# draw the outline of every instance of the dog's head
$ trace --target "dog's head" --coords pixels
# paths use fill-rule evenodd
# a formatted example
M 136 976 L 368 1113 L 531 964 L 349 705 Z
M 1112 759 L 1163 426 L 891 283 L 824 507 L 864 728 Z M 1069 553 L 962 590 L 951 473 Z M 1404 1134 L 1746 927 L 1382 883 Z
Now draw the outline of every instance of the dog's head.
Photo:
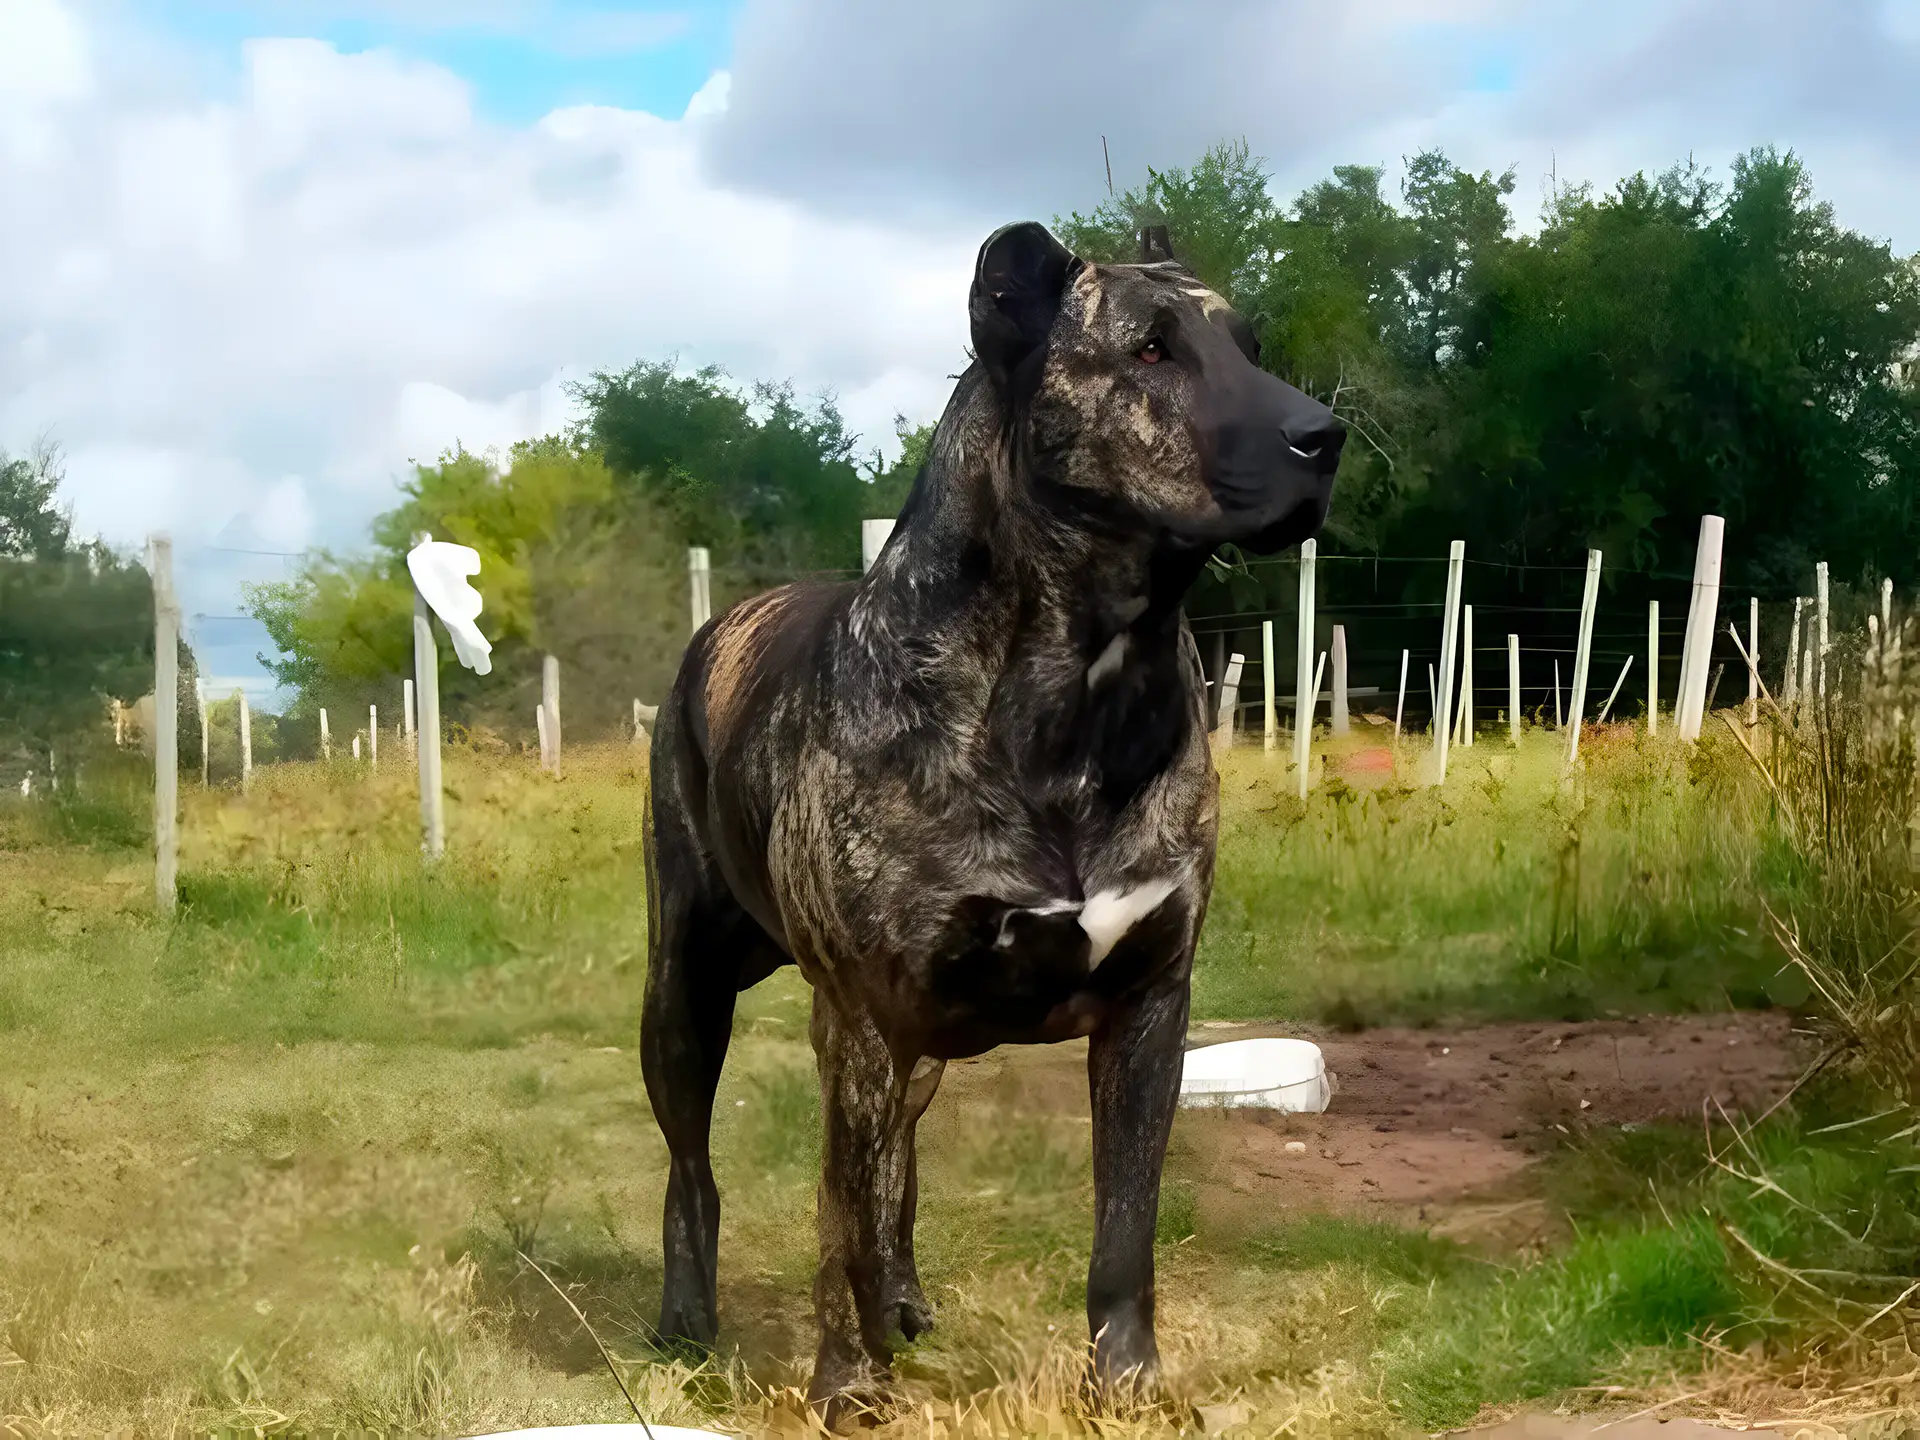
M 1327 407 L 1260 368 L 1258 345 L 1248 324 L 1221 298 L 1173 261 L 1133 265 L 1095 265 L 1076 258 L 1043 226 L 1027 221 L 998 230 L 980 249 L 969 305 L 973 347 L 1012 423 L 1022 427 L 1035 482 L 1059 501 L 1205 549 L 1230 541 L 1260 553 L 1280 549 L 1316 534 L 1326 515 L 1346 429 Z

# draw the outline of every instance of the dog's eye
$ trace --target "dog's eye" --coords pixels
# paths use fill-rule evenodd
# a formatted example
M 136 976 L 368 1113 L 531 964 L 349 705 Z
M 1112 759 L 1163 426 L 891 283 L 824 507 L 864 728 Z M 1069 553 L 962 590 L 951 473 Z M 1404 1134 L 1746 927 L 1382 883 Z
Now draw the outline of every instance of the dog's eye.
M 1164 345 L 1158 338 L 1148 340 L 1136 353 L 1139 359 L 1145 364 L 1155 364 L 1165 358 L 1166 352 Z

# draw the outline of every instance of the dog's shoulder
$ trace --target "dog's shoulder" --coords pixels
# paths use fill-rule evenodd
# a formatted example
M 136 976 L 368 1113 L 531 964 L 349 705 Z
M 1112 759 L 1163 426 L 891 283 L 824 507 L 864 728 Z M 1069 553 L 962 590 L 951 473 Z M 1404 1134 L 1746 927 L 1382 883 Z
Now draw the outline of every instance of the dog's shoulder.
M 770 692 L 805 687 L 819 678 L 826 631 L 851 600 L 852 585 L 795 581 L 740 601 L 709 623 L 695 640 L 692 656 L 701 678 L 700 692 L 707 732 L 717 741 L 736 732 L 756 714 L 764 713 Z

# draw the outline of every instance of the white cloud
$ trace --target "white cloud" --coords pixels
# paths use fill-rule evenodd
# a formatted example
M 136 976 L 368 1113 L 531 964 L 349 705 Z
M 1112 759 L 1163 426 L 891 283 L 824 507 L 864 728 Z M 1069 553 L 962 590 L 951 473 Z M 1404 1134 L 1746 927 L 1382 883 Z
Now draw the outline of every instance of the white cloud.
M 79 21 L 55 0 L 8 0 L 0 6 L 0 154 L 10 150 L 19 158 L 38 159 L 46 156 L 53 140 L 53 112 L 62 104 L 86 98 L 93 86 L 93 72 L 85 36 Z
M 66 445 L 79 525 L 127 545 L 164 526 L 191 547 L 242 516 L 272 546 L 355 545 L 412 457 L 427 461 L 457 441 L 481 451 L 561 427 L 568 415 L 564 379 L 674 353 L 687 365 L 721 363 L 742 379 L 791 377 L 803 394 L 834 388 L 866 444 L 891 443 L 893 412 L 933 413 L 964 345 L 964 289 L 975 233 L 917 233 L 818 216 L 786 202 L 722 189 L 701 174 L 694 133 L 725 111 L 728 80 L 718 74 L 677 119 L 591 105 L 558 110 L 529 127 L 501 127 L 477 116 L 466 84 L 446 70 L 379 51 L 349 55 L 311 39 L 248 41 L 231 94 L 180 101 L 178 84 L 129 96 L 92 85 L 88 49 L 113 43 L 50 0 L 6 0 L 0 63 L 43 80 L 0 117 L 0 191 L 31 224 L 0 227 L 0 444 L 16 450 L 49 429 Z M 233 598 L 207 594 L 198 603 L 224 613 Z

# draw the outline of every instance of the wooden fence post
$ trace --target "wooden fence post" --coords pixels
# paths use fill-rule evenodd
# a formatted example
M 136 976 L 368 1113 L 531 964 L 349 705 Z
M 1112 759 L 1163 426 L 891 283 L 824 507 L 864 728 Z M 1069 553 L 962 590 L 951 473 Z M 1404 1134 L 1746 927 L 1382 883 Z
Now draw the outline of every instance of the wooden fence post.
M 1344 625 L 1333 625 L 1331 642 L 1332 686 L 1330 730 L 1334 736 L 1343 736 L 1350 733 L 1348 681 L 1348 657 Z
M 1602 551 L 1589 549 L 1569 709 L 1571 732 L 1567 761 L 1569 768 L 1577 761 L 1580 734 L 1583 722 L 1584 702 L 1590 664 L 1592 631 L 1595 617 L 1602 560 Z
M 545 771 L 550 769 L 550 745 L 547 713 L 544 704 L 535 706 L 535 714 L 539 762 L 540 768 Z
M 1464 540 L 1450 542 L 1443 620 L 1442 642 L 1436 701 L 1434 784 L 1444 783 L 1446 775 L 1451 727 L 1454 677 L 1464 563 Z
M 691 633 L 697 633 L 711 617 L 710 577 L 711 569 L 709 549 L 703 546 L 693 546 L 688 549 L 690 596 Z
M 369 705 L 369 725 L 368 729 L 369 743 L 369 762 L 372 769 L 377 769 L 378 743 L 378 733 L 377 705 Z
M 1314 710 L 1317 702 L 1313 675 L 1317 541 L 1309 539 L 1301 543 L 1296 654 L 1296 700 L 1293 760 L 1297 771 L 1300 796 L 1305 799 Z
M 1676 703 L 1676 727 L 1681 739 L 1689 744 L 1698 740 L 1704 718 L 1711 648 L 1717 624 L 1717 606 L 1724 536 L 1724 518 L 1708 514 L 1701 519 L 1691 599 L 1682 662 L 1681 686 Z
M 888 518 L 862 519 L 861 526 L 862 566 L 863 572 L 871 569 L 884 547 L 896 523 L 894 519 Z
M 200 677 L 196 675 L 195 694 L 200 733 L 200 748 L 203 789 L 208 788 L 210 784 L 210 748 L 209 725 L 204 691 Z
M 561 764 L 562 734 L 560 700 L 560 666 L 556 656 L 547 653 L 542 660 L 542 705 L 546 719 L 546 744 L 548 765 L 554 775 L 559 776 Z
M 1518 634 L 1510 632 L 1507 637 L 1509 672 L 1509 732 L 1511 744 L 1516 747 L 1520 744 L 1521 720 L 1520 647 Z
M 1748 655 L 1754 658 L 1748 669 L 1747 725 L 1752 726 L 1758 725 L 1758 681 L 1757 660 L 1758 652 L 1759 602 L 1757 597 L 1750 597 Z
M 243 793 L 248 789 L 253 768 L 250 726 L 250 709 L 243 689 L 236 689 L 235 694 L 238 706 L 239 729 L 241 756 L 241 785 Z
M 1781 692 L 1783 708 L 1789 708 L 1795 703 L 1797 696 L 1803 610 L 1805 605 L 1805 597 L 1796 596 L 1794 600 L 1793 618 L 1791 626 L 1786 667 Z
M 428 860 L 437 860 L 444 853 L 445 837 L 443 790 L 441 776 L 441 733 L 439 708 L 437 647 L 432 632 L 430 607 L 415 587 L 413 620 L 415 696 L 418 709 L 416 736 L 423 849 Z
M 1272 620 L 1263 620 L 1261 626 L 1262 651 L 1263 723 L 1264 750 L 1270 754 L 1278 747 L 1278 721 L 1276 691 L 1274 630 Z
M 180 611 L 174 589 L 171 539 L 164 534 L 150 537 L 149 563 L 154 595 L 155 625 L 154 753 L 155 759 L 154 813 L 156 903 L 162 913 L 171 913 L 176 904 L 178 797 L 178 642 Z

